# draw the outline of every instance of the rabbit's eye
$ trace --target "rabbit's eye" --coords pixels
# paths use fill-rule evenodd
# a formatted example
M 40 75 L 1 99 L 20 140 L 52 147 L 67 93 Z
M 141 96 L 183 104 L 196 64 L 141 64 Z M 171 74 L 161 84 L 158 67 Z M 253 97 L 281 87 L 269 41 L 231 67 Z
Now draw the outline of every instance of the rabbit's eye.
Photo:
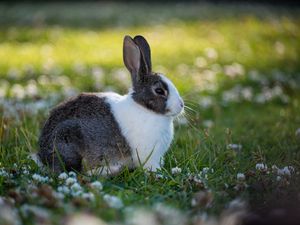
M 161 88 L 156 88 L 155 91 L 156 94 L 161 95 L 165 95 L 165 93 L 163 89 Z

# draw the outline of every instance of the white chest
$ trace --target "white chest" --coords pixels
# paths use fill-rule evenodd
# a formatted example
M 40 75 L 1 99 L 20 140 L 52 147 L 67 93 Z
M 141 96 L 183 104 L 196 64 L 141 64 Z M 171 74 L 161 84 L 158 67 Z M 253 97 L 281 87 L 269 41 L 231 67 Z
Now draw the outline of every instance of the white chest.
M 152 167 L 152 169 L 157 169 L 163 156 L 168 149 L 173 138 L 173 118 L 157 114 L 146 109 L 138 104 L 129 96 L 112 95 L 107 97 L 107 100 L 111 107 L 112 112 L 120 127 L 122 134 L 126 139 L 131 149 L 133 159 L 135 166 L 146 162 L 145 167 Z

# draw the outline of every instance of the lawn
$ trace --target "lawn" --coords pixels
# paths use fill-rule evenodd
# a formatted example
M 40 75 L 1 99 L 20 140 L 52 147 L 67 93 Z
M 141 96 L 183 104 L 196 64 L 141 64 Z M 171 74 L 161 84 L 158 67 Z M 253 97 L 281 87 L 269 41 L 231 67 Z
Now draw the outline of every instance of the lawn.
M 56 3 L 35 5 L 31 4 L 7 5 L 0 3 L 0 224 L 59 224 L 63 221 L 70 224 L 83 220 L 114 224 L 150 224 L 199 224 L 204 221 L 213 223 L 224 222 L 230 215 L 236 219 L 250 211 L 261 215 L 276 207 L 299 207 L 300 161 L 300 9 L 255 5 L 165 4 L 131 4 L 93 3 L 79 4 Z M 120 175 L 108 178 L 72 173 L 58 176 L 38 168 L 28 155 L 38 150 L 37 142 L 40 130 L 51 108 L 63 100 L 82 92 L 114 91 L 125 94 L 130 85 L 130 76 L 123 65 L 122 56 L 122 41 L 125 34 L 133 35 L 141 34 L 147 38 L 152 48 L 153 70 L 166 74 L 175 84 L 185 101 L 185 114 L 175 120 L 175 138 L 165 158 L 165 166 L 156 173 L 149 173 L 140 168 L 133 171 L 124 170 Z

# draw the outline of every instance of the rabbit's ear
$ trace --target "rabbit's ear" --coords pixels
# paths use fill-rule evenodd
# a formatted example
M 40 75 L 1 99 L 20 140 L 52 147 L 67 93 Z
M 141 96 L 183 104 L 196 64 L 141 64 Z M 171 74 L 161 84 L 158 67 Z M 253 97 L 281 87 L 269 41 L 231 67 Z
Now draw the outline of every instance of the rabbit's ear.
M 142 57 L 141 66 L 141 67 L 143 74 L 149 74 L 152 72 L 151 57 L 151 52 L 150 47 L 148 43 L 144 37 L 139 35 L 138 35 L 134 37 L 134 41 L 140 49 Z
M 123 48 L 123 60 L 126 67 L 129 71 L 131 74 L 133 83 L 137 82 L 139 73 L 140 71 L 141 53 L 139 47 L 138 47 L 130 36 L 126 36 L 124 37 Z

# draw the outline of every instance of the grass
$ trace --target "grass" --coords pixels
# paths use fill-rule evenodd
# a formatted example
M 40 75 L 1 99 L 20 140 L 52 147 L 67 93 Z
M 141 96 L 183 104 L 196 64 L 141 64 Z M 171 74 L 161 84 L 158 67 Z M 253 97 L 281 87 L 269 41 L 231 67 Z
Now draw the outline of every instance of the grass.
M 86 212 L 111 223 L 140 224 L 138 218 L 156 216 L 162 219 L 154 224 L 171 224 L 169 217 L 176 218 L 180 216 L 189 222 L 178 219 L 177 224 L 183 223 L 196 224 L 195 219 L 204 213 L 217 217 L 232 205 L 231 201 L 239 198 L 248 203 L 250 210 L 261 212 L 272 206 L 285 206 L 287 202 L 296 204 L 295 196 L 299 195 L 300 143 L 299 135 L 300 119 L 300 97 L 299 93 L 300 77 L 299 55 L 300 51 L 299 9 L 241 5 L 213 5 L 199 4 L 155 5 L 151 6 L 142 4 L 133 5 L 89 3 L 68 5 L 61 3 L 34 6 L 30 4 L 14 5 L 0 5 L 0 117 L 0 192 L 1 200 L 0 219 L 5 209 L 24 224 L 44 222 L 60 224 L 61 219 L 70 219 L 77 212 Z M 177 121 L 174 141 L 167 155 L 164 168 L 157 174 L 148 174 L 140 168 L 134 171 L 124 170 L 120 175 L 111 178 L 89 177 L 78 174 L 76 180 L 81 186 L 83 193 L 93 193 L 94 199 L 80 195 L 76 196 L 76 191 L 66 195 L 59 194 L 58 188 L 66 183 L 55 176 L 40 170 L 27 156 L 36 151 L 39 131 L 51 108 L 60 101 L 83 91 L 102 91 L 113 90 L 125 94 L 130 84 L 129 76 L 122 63 L 122 40 L 124 35 L 143 34 L 151 44 L 154 70 L 165 73 L 177 86 L 187 105 L 186 114 L 187 121 L 181 118 Z M 109 205 L 113 201 L 104 194 L 119 197 L 125 206 Z M 89 184 L 98 179 L 103 183 L 103 190 L 95 190 Z M 34 179 L 33 174 L 48 176 L 48 180 Z M 172 168 L 181 168 L 181 173 L 172 173 Z M 272 164 L 282 168 L 292 166 L 283 170 L 272 168 Z M 245 178 L 237 178 L 237 173 L 243 173 Z M 262 162 L 268 169 L 258 167 Z M 142 208 L 148 208 L 146 214 Z M 130 221 L 131 216 L 137 221 Z

